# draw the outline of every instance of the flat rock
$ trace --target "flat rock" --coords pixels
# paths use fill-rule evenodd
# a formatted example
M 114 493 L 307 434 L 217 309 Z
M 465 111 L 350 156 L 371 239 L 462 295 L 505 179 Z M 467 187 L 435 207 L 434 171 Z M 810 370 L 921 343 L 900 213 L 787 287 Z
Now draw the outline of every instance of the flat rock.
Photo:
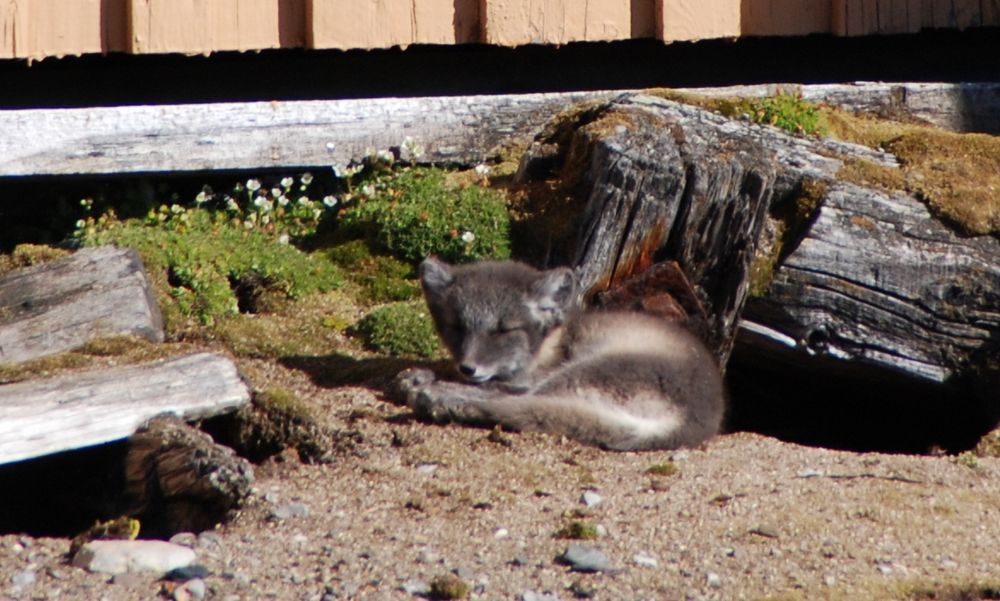
M 582 572 L 606 572 L 613 571 L 610 561 L 606 555 L 596 547 L 589 545 L 575 543 L 569 545 L 562 555 L 558 558 L 560 562 L 570 566 L 573 571 Z
M 189 565 L 195 560 L 196 554 L 189 548 L 158 540 L 100 540 L 86 543 L 71 561 L 73 565 L 94 572 L 113 574 L 144 572 L 152 572 L 162 574 Z

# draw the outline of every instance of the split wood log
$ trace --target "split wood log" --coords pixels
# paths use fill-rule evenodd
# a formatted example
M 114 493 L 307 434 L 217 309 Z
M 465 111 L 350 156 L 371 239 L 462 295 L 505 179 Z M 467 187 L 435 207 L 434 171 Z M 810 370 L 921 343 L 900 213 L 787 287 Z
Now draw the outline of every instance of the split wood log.
M 521 179 L 560 175 L 585 199 L 573 263 L 590 295 L 606 291 L 656 263 L 676 260 L 688 277 L 708 315 L 708 341 L 725 366 L 751 285 L 751 267 L 775 267 L 747 308 L 742 329 L 746 343 L 767 339 L 796 356 L 800 364 L 830 361 L 890 371 L 933 384 L 971 372 L 1000 374 L 1000 244 L 995 237 L 963 238 L 935 219 L 922 203 L 910 197 L 836 182 L 845 157 L 896 167 L 895 157 L 871 149 L 822 139 L 791 136 L 777 129 L 733 120 L 651 96 L 626 95 L 608 104 L 585 111 L 536 140 L 522 164 Z M 779 222 L 785 231 L 781 245 L 771 244 L 772 225 Z
M 234 410 L 249 401 L 250 395 L 234 364 L 228 358 L 208 353 L 199 353 L 177 358 L 144 364 L 78 373 L 47 379 L 0 386 L 0 465 L 68 450 L 76 449 L 123 439 L 131 435 L 146 421 L 160 414 L 169 413 L 188 420 L 198 419 Z
M 612 289 L 658 262 L 676 260 L 696 290 L 709 318 L 703 336 L 724 366 L 732 347 L 739 317 L 749 289 L 749 273 L 772 197 L 796 191 L 803 177 L 833 178 L 842 163 L 830 155 L 847 152 L 882 164 L 895 165 L 895 160 L 883 153 L 831 140 L 811 141 L 651 96 L 627 94 L 610 103 L 578 114 L 535 141 L 522 162 L 520 180 L 552 176 L 552 170 L 561 171 L 563 178 L 582 180 L 566 184 L 586 199 L 571 259 L 587 297 Z
M 164 340 L 162 318 L 150 284 L 138 254 L 134 250 L 109 247 L 82 249 L 70 256 L 0 276 L 0 363 L 16 363 L 74 349 L 95 338 L 119 335 L 134 335 L 156 342 Z
M 174 417 L 165 416 L 152 419 L 128 439 L 125 466 L 125 502 L 129 508 L 123 513 L 140 519 L 144 534 L 167 536 L 180 532 L 199 532 L 213 527 L 228 518 L 248 496 L 254 480 L 252 467 L 248 461 L 236 455 L 232 449 L 214 443 L 210 436 Z

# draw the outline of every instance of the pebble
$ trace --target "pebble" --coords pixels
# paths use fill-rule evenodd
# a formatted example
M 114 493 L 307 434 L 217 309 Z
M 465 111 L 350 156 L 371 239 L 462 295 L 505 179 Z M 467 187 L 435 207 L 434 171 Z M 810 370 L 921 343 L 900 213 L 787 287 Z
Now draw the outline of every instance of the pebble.
M 276 508 L 272 513 L 272 518 L 280 520 L 286 520 L 292 518 L 303 518 L 311 516 L 311 510 L 309 506 L 303 503 L 290 503 Z
M 461 579 L 469 581 L 474 580 L 475 575 L 472 570 L 463 566 L 464 567 L 458 567 L 452 570 L 453 573 Z
M 717 574 L 713 572 L 709 572 L 706 576 L 706 581 L 709 587 L 714 588 L 720 588 L 722 585 L 722 581 L 721 577 Z
M 771 524 L 763 523 L 750 530 L 751 533 L 768 538 L 779 538 L 780 533 L 777 527 Z
M 203 580 L 199 579 L 192 579 L 174 589 L 173 596 L 176 601 L 199 601 L 205 598 L 206 590 L 206 586 Z
M 422 580 L 408 580 L 402 584 L 401 588 L 406 594 L 417 596 L 425 596 L 429 595 L 431 589 L 428 583 Z
M 824 473 L 823 471 L 811 468 L 807 468 L 798 472 L 797 475 L 798 478 L 814 478 L 823 477 Z
M 607 556 L 597 548 L 593 546 L 584 544 L 575 543 L 569 545 L 559 559 L 562 563 L 569 565 L 573 571 L 584 572 L 609 572 L 613 569 Z
M 195 560 L 196 555 L 194 551 L 186 547 L 156 540 L 97 540 L 85 544 L 72 560 L 73 565 L 94 572 L 117 574 L 132 572 L 153 572 L 164 574 L 171 570 L 189 565 Z
M 603 497 L 595 491 L 591 490 L 586 490 L 582 495 L 580 500 L 582 504 L 586 506 L 591 508 L 596 507 L 602 503 Z
M 940 564 L 943 569 L 954 570 L 958 568 L 958 563 L 951 559 L 944 559 Z
M 430 464 L 421 464 L 416 467 L 416 471 L 418 474 L 427 475 L 433 474 L 438 468 L 438 464 L 428 463 Z
M 546 592 L 542 593 L 538 593 L 532 590 L 526 590 L 520 596 L 521 601 L 559 601 L 559 597 L 552 593 Z
M 11 582 L 14 587 L 19 589 L 34 584 L 37 578 L 35 572 L 32 570 L 26 570 L 16 574 L 11 578 Z
M 658 562 L 655 558 L 645 554 L 639 553 L 641 554 L 636 554 L 633 558 L 634 562 L 641 567 L 654 568 L 658 567 Z
M 834 576 L 830 575 L 826 575 L 824 578 L 824 584 L 829 587 L 834 587 L 836 584 L 836 579 Z
M 509 533 L 508 529 L 504 528 L 498 528 L 494 533 L 494 539 L 502 539 L 508 537 Z

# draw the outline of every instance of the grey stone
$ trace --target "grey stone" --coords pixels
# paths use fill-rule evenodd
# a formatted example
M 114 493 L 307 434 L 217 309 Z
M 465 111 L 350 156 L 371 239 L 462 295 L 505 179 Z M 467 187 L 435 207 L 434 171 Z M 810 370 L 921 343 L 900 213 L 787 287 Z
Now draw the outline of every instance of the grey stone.
M 37 579 L 35 572 L 32 570 L 25 570 L 14 575 L 11 579 L 12 585 L 16 588 L 22 588 L 34 584 Z
M 562 563 L 569 565 L 573 571 L 584 572 L 605 572 L 614 571 L 607 556 L 597 548 L 593 546 L 584 544 L 575 543 L 569 545 L 559 559 Z
M 521 595 L 521 601 L 559 601 L 559 597 L 550 592 L 538 593 L 532 590 L 526 590 Z
M 430 586 L 425 581 L 419 580 L 408 580 L 402 584 L 401 589 L 409 595 L 424 596 L 430 594 Z
M 302 518 L 309 517 L 311 510 L 308 505 L 301 503 L 290 503 L 275 509 L 272 513 L 272 517 L 279 520 L 286 520 L 292 518 Z
M 595 491 L 591 490 L 587 490 L 582 494 L 581 499 L 581 503 L 588 507 L 596 507 L 603 502 L 603 497 Z
M 464 567 L 458 567 L 453 569 L 453 573 L 460 578 L 464 580 L 474 580 L 475 575 L 471 569 Z
M 721 577 L 717 574 L 713 572 L 709 572 L 706 576 L 706 582 L 710 588 L 720 588 L 722 585 L 722 581 Z
M 199 579 L 194 579 L 186 582 L 175 589 L 173 595 L 175 601 L 201 601 L 206 596 L 206 586 L 203 580 Z
M 633 560 L 638 566 L 650 568 L 654 568 L 658 567 L 658 562 L 655 558 L 645 554 L 640 553 L 633 556 Z
M 94 572 L 117 574 L 133 572 L 154 572 L 162 575 L 171 570 L 189 565 L 195 560 L 196 555 L 194 551 L 186 547 L 156 540 L 97 540 L 85 544 L 72 560 L 73 565 Z

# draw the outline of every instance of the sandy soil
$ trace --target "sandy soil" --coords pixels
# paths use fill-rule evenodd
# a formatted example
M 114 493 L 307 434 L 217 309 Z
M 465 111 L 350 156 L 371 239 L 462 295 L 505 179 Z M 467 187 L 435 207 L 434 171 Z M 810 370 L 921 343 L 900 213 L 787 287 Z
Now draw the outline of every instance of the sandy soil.
M 385 401 L 368 389 L 319 387 L 304 372 L 246 361 L 242 365 L 258 386 L 281 384 L 319 408 L 331 427 L 360 431 L 362 441 L 327 465 L 304 465 L 294 461 L 272 461 L 257 468 L 256 493 L 237 519 L 197 538 L 187 537 L 213 575 L 206 579 L 208 599 L 243 600 L 420 599 L 409 591 L 455 570 L 472 588 L 471 599 L 520 599 L 532 592 L 566 600 L 589 594 L 593 599 L 915 599 L 914 590 L 1000 581 L 1000 462 L 995 460 L 851 453 L 804 447 L 744 432 L 720 436 L 701 449 L 651 453 L 608 453 L 547 435 L 502 434 L 456 426 L 435 426 L 411 420 L 408 410 Z M 149 599 L 161 594 L 161 583 L 147 577 L 113 579 L 65 565 L 69 540 L 8 535 L 0 537 L 0 599 Z M 608 555 L 615 572 L 579 575 L 555 560 L 572 541 L 556 536 L 573 519 L 596 526 L 602 535 L 591 543 Z M 306 505 L 309 514 L 276 520 L 274 510 L 295 503 Z M 677 468 L 674 475 L 651 475 L 648 468 L 671 460 Z M 596 507 L 585 507 L 580 496 L 591 489 L 603 499 Z M 22 584 L 30 571 L 35 581 Z

